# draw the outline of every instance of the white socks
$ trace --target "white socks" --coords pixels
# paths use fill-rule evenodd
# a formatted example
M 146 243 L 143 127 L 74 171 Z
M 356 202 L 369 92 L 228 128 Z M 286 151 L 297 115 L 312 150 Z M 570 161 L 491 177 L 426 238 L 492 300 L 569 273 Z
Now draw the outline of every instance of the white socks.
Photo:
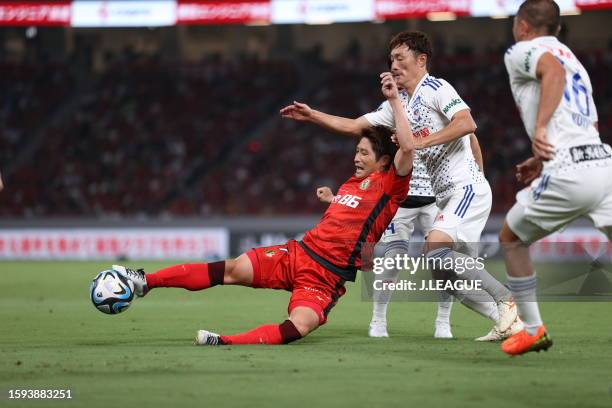
M 540 314 L 536 296 L 537 279 L 535 274 L 525 277 L 516 277 L 508 276 L 509 286 L 518 309 L 519 316 L 523 321 L 527 332 L 531 335 L 535 335 L 537 331 L 537 328 L 543 324 Z

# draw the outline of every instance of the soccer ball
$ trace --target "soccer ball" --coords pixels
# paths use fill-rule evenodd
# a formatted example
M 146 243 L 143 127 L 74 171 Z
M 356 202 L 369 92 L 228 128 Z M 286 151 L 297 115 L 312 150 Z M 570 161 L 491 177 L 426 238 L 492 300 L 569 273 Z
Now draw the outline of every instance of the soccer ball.
M 134 296 L 134 286 L 132 281 L 112 270 L 106 270 L 99 273 L 94 279 L 90 288 L 90 294 L 92 302 L 97 309 L 106 314 L 117 314 L 122 312 L 128 308 Z

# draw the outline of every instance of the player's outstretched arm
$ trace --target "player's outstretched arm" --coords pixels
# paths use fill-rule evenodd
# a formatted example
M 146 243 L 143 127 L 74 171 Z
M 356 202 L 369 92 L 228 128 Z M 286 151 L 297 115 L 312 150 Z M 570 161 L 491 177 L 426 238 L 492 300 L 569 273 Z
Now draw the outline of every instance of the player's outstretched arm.
M 417 142 L 417 147 L 422 148 L 444 144 L 452 141 L 469 134 L 474 133 L 476 129 L 476 125 L 472 117 L 469 109 L 463 109 L 465 110 L 458 111 L 452 118 L 451 122 L 445 127 L 439 131 L 432 134 L 424 138 L 420 138 Z
M 333 199 L 334 195 L 332 191 L 329 187 L 325 186 L 323 187 L 319 187 L 316 192 L 317 196 L 317 197 L 321 202 L 326 203 L 331 203 Z
M 382 93 L 388 100 L 393 112 L 396 129 L 395 133 L 399 148 L 394 159 L 394 165 L 396 170 L 396 174 L 400 176 L 404 176 L 408 175 L 412 172 L 413 158 L 415 147 L 413 135 L 409 122 L 403 107 L 399 98 L 399 94 L 397 86 L 391 73 L 387 72 L 381 74 Z
M 369 123 L 363 116 L 356 119 L 352 119 L 328 114 L 311 108 L 306 104 L 295 101 L 291 104 L 280 110 L 280 113 L 283 118 L 287 118 L 299 121 L 304 121 L 313 123 L 333 132 L 354 136 L 360 136 L 363 129 L 370 127 Z
M 554 152 L 554 148 L 547 140 L 546 129 L 553 114 L 561 101 L 566 83 L 565 82 L 565 71 L 557 59 L 550 53 L 546 52 L 539 58 L 536 69 L 536 76 L 540 81 L 540 97 L 532 143 L 532 149 L 535 157 L 545 160 L 549 160 L 553 158 Z

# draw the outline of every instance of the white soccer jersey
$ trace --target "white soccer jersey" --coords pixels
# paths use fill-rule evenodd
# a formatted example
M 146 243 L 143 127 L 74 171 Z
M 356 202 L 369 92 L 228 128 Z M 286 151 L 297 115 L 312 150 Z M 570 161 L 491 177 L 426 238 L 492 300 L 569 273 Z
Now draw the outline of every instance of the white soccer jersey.
M 556 154 L 554 159 L 545 163 L 545 170 L 569 168 L 584 160 L 572 156 L 597 155 L 605 155 L 607 148 L 569 149 L 578 145 L 601 144 L 599 133 L 595 125 L 598 119 L 592 95 L 592 85 L 588 74 L 583 66 L 570 49 L 553 36 L 542 36 L 532 40 L 519 42 L 508 49 L 505 55 L 505 64 L 508 72 L 512 92 L 528 135 L 533 138 L 540 96 L 540 83 L 536 76 L 536 70 L 539 59 L 544 53 L 549 52 L 563 65 L 566 73 L 566 85 L 561 102 L 555 111 L 547 127 L 547 141 L 555 147 Z
M 416 87 L 412 97 L 404 91 L 400 91 L 400 98 L 409 119 L 413 133 L 415 137 L 425 137 L 446 127 L 457 112 L 469 108 L 450 84 L 444 80 L 426 74 Z M 430 178 L 433 191 L 437 198 L 443 197 L 457 189 L 472 184 L 485 183 L 486 180 L 475 161 L 470 145 L 469 136 L 465 136 L 448 143 L 417 150 L 415 157 L 416 161 L 423 164 Z M 372 126 L 383 126 L 395 128 L 393 112 L 389 102 L 385 101 L 377 111 L 369 113 L 364 116 Z

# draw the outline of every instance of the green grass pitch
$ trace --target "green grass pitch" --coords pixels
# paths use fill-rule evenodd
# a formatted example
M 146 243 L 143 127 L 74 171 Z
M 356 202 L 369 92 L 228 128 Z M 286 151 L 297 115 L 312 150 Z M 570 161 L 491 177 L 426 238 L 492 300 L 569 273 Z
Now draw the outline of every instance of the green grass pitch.
M 95 310 L 88 297 L 89 282 L 107 263 L 79 262 L 0 262 L 1 277 L 0 290 L 0 406 L 135 407 L 353 407 L 612 407 L 612 329 L 609 303 L 543 303 L 542 311 L 556 345 L 549 352 L 510 358 L 499 352 L 499 344 L 480 344 L 471 340 L 489 331 L 490 323 L 455 303 L 452 317 L 454 340 L 434 340 L 432 336 L 435 303 L 398 302 L 390 305 L 390 339 L 370 339 L 366 336 L 372 305 L 361 300 L 359 284 L 348 285 L 348 293 L 331 313 L 329 323 L 307 338 L 287 346 L 194 347 L 191 340 L 199 327 L 223 333 L 240 332 L 264 323 L 281 322 L 286 317 L 287 292 L 220 286 L 204 292 L 190 292 L 178 289 L 157 289 L 144 299 L 139 299 L 122 315 L 108 316 Z M 71 389 L 72 401 L 9 401 L 8 389 Z M 144 262 L 144 268 L 150 271 L 164 265 Z

